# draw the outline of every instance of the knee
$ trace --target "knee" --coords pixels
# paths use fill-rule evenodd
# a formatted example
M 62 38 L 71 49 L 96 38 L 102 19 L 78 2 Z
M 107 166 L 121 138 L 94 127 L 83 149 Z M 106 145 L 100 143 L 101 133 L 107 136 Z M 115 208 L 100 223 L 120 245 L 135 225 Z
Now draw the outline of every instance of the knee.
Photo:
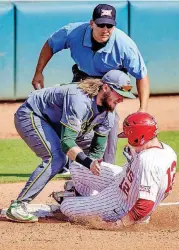
M 69 167 L 70 172 L 73 180 L 76 180 L 74 179 L 79 178 L 79 174 L 77 173 L 79 173 L 78 169 L 79 171 L 78 167 L 78 163 L 74 162 L 72 162 Z
M 82 176 L 87 175 L 90 173 L 91 173 L 90 170 L 82 165 L 81 165 L 78 163 L 74 161 L 74 162 L 71 163 L 69 168 L 70 170 L 71 176 L 72 174 L 72 179 L 77 181 L 82 179 Z
M 61 212 L 66 216 L 68 217 L 72 217 L 72 212 L 69 206 L 69 202 L 67 201 L 70 199 L 66 199 L 61 203 L 60 208 Z
M 56 152 L 57 153 L 50 155 L 52 156 L 47 158 L 43 161 L 47 164 L 51 166 L 50 169 L 52 177 L 53 176 L 60 172 L 66 164 L 68 160 L 67 156 L 64 154 Z
M 46 155 L 46 156 L 42 158 L 42 160 L 44 163 L 49 165 L 50 164 L 55 164 L 61 162 L 62 164 L 66 161 L 66 157 L 64 157 L 59 154 L 54 154 L 56 155 L 50 154 L 52 155 Z
M 52 154 L 52 162 L 56 164 L 65 165 L 67 163 L 68 159 L 68 158 L 64 153 L 60 152 L 56 152 Z

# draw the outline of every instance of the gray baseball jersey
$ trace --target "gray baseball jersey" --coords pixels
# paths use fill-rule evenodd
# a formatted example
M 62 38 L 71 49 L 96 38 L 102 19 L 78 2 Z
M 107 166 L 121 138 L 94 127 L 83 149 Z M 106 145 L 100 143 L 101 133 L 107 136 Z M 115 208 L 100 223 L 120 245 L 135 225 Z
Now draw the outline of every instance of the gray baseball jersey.
M 88 152 L 94 131 L 99 134 L 104 135 L 108 134 L 114 122 L 114 114 L 106 112 L 99 113 L 96 102 L 96 98 L 90 98 L 75 84 L 71 84 L 69 85 L 57 86 L 34 91 L 29 96 L 25 103 L 20 106 L 15 115 L 15 125 L 19 134 L 29 147 L 34 151 L 36 155 L 42 159 L 42 162 L 31 175 L 28 181 L 18 197 L 18 200 L 26 201 L 28 202 L 35 198 L 39 192 L 43 189 L 49 180 L 51 179 L 65 167 L 68 162 L 67 156 L 65 154 L 62 149 L 61 142 L 61 132 L 62 124 L 69 127 L 78 133 L 78 136 L 76 140 L 77 145 Z
M 81 137 L 83 134 L 88 133 L 92 130 L 99 134 L 103 135 L 107 135 L 113 126 L 115 117 L 114 113 L 108 112 L 99 113 L 96 102 L 96 97 L 91 98 L 86 94 L 75 84 L 70 84 L 68 85 L 58 86 L 47 88 L 37 91 L 35 91 L 31 94 L 29 96 L 27 100 L 28 103 L 34 112 L 39 116 L 47 119 L 50 123 L 54 125 L 55 129 L 60 129 L 61 125 L 62 124 L 70 128 L 78 133 L 78 137 Z

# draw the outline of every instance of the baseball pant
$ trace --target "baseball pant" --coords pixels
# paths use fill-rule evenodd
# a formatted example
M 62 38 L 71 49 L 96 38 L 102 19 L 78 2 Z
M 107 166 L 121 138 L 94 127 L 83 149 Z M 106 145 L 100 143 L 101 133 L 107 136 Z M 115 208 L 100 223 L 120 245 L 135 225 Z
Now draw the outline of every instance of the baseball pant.
M 61 172 L 68 162 L 68 158 L 62 150 L 61 146 L 61 142 L 59 137 L 51 125 L 42 117 L 40 117 L 33 113 L 26 101 L 17 111 L 14 118 L 15 126 L 20 136 L 36 155 L 42 159 L 42 161 L 39 165 L 34 171 L 31 175 L 25 186 L 19 195 L 18 200 L 29 202 L 34 199 L 51 179 L 57 174 Z M 81 141 L 86 151 L 88 147 L 88 143 L 90 146 L 90 138 L 87 138 L 86 143 Z
M 121 206 L 121 202 L 118 192 L 120 192 L 118 186 L 120 175 L 118 175 L 122 172 L 123 168 L 107 165 L 109 164 L 102 163 L 101 172 L 99 176 L 93 175 L 90 171 L 79 164 L 73 162 L 71 167 L 70 165 L 70 169 L 75 186 L 75 189 L 82 195 L 88 196 L 86 197 L 76 197 L 66 198 L 62 203 L 60 208 L 63 214 L 71 218 L 87 216 L 98 216 L 105 220 L 114 221 L 122 217 L 126 213 L 125 209 Z

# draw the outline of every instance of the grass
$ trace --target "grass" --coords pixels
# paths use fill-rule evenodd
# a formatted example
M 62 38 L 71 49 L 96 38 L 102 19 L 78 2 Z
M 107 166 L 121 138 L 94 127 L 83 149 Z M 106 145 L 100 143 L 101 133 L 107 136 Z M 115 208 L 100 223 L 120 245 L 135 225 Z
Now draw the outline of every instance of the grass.
M 21 139 L 4 139 L 0 141 L 0 183 L 16 182 L 25 181 L 27 180 L 29 176 L 40 162 L 40 159 L 35 156 L 35 155 Z M 161 132 L 159 136 L 160 140 L 170 145 L 175 151 L 179 158 L 179 131 L 171 132 Z M 126 161 L 122 153 L 124 145 L 128 142 L 124 139 L 120 139 L 122 140 L 118 140 L 118 144 L 116 156 L 116 164 L 121 165 Z M 59 174 L 54 178 L 62 178 Z M 178 169 L 179 171 L 179 166 Z

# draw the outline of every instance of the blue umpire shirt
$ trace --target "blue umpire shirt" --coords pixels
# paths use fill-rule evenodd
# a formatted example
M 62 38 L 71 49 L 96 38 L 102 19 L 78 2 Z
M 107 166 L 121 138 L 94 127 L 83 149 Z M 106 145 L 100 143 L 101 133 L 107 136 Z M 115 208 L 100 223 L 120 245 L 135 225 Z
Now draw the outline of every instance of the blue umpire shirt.
M 48 40 L 48 45 L 52 48 L 53 54 L 64 49 L 70 49 L 71 53 L 71 56 L 77 65 L 80 70 L 86 73 L 90 76 L 102 76 L 110 70 L 115 69 L 126 69 L 131 75 L 137 79 L 143 79 L 147 74 L 147 70 L 143 59 L 136 45 L 130 37 L 116 27 L 115 28 L 110 38 L 105 46 L 99 50 L 95 52 L 92 49 L 92 42 L 91 40 L 92 30 L 89 23 L 72 23 L 63 27 L 52 35 Z

